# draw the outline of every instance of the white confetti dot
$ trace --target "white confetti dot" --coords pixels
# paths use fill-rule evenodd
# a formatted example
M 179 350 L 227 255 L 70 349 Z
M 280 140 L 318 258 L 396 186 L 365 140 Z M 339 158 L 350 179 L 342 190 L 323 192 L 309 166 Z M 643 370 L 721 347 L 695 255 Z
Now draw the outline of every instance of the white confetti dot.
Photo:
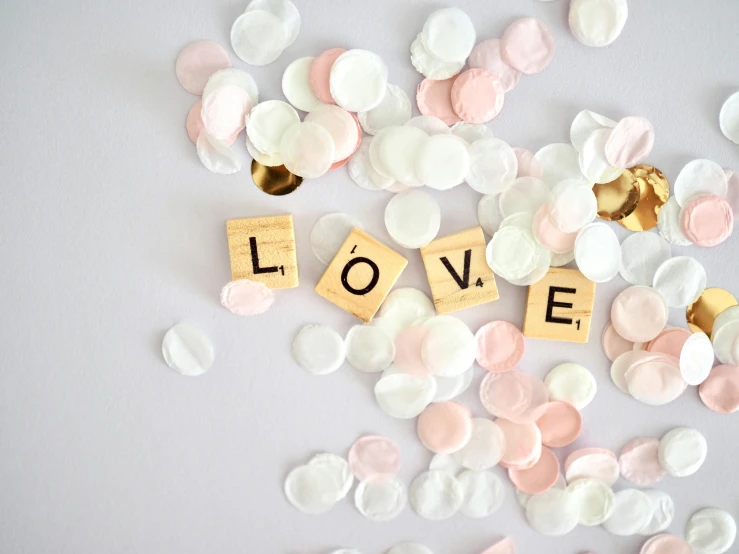
M 705 460 L 707 453 L 707 443 L 705 438 L 698 430 L 687 428 L 676 428 L 664 435 L 660 441 L 659 452 L 659 463 L 669 475 L 677 477 L 685 477 L 696 473 L 700 468 Z
M 537 266 L 539 247 L 534 238 L 532 233 L 516 226 L 502 227 L 494 234 L 493 238 L 488 244 L 486 250 L 487 263 L 496 274 L 507 280 L 521 279 L 532 272 Z
M 575 528 L 579 521 L 580 507 L 576 497 L 566 491 L 553 488 L 541 494 L 535 495 L 529 498 L 526 508 L 526 516 L 529 523 L 539 533 L 550 536 L 562 536 L 567 534 Z
M 735 365 L 739 363 L 739 359 L 735 353 L 735 349 L 739 335 L 739 307 L 732 306 L 720 313 L 715 319 L 712 334 L 712 343 L 717 358 L 723 364 Z
M 429 136 L 433 136 L 439 134 L 450 134 L 451 130 L 446 123 L 437 117 L 427 115 L 415 116 L 404 125 L 409 126 L 413 126 L 418 128 L 425 132 Z
M 625 489 L 615 493 L 614 509 L 611 515 L 603 524 L 604 528 L 612 534 L 620 536 L 629 536 L 638 534 L 644 527 L 650 523 L 653 515 L 652 503 L 649 497 L 642 491 L 634 489 Z
M 499 208 L 503 217 L 506 218 L 517 213 L 535 214 L 541 206 L 547 202 L 549 198 L 550 190 L 547 184 L 542 180 L 532 177 L 523 177 L 515 179 L 513 185 L 499 195 Z
M 385 128 L 392 126 L 404 125 L 411 119 L 412 111 L 410 99 L 404 91 L 396 85 L 388 84 L 386 92 L 380 104 L 371 110 L 367 111 L 362 111 L 357 114 L 359 122 L 366 133 L 373 135 Z
M 583 366 L 573 363 L 563 363 L 552 369 L 547 375 L 544 382 L 548 389 L 551 400 L 564 401 L 570 403 L 580 411 L 587 406 L 593 399 L 597 391 L 597 384 L 592 373 Z
M 482 518 L 490 516 L 502 506 L 505 496 L 505 490 L 501 479 L 494 473 L 490 471 L 475 471 L 469 470 L 464 472 L 458 477 L 458 481 L 463 491 L 464 499 L 459 511 L 464 515 L 471 518 Z
M 416 174 L 421 183 L 431 188 L 439 190 L 448 190 L 462 183 L 468 175 L 470 164 L 470 158 L 466 144 L 456 136 L 450 135 L 436 135 L 425 140 L 419 151 L 416 163 Z
M 597 283 L 609 281 L 618 274 L 621 264 L 621 246 L 613 230 L 604 223 L 592 223 L 579 230 L 575 245 L 575 257 L 579 269 L 585 277 Z
M 479 223 L 483 230 L 487 235 L 492 237 L 499 227 L 504 218 L 500 212 L 499 205 L 499 195 L 494 195 L 485 195 L 479 200 L 477 214 Z
M 606 144 L 611 135 L 612 129 L 608 128 L 604 128 L 592 132 L 585 141 L 579 155 L 579 164 L 581 172 L 590 183 L 608 183 L 618 178 L 622 173 L 624 169 L 611 166 L 606 158 L 605 149 Z
M 384 190 L 396 183 L 394 179 L 385 177 L 379 174 L 374 168 L 371 163 L 369 152 L 374 136 L 363 140 L 359 148 L 350 159 L 348 163 L 348 172 L 351 179 L 359 186 L 364 189 L 373 191 Z
M 266 154 L 273 154 L 281 151 L 281 142 L 287 130 L 300 122 L 300 117 L 294 108 L 285 102 L 277 100 L 270 100 L 261 103 L 252 108 L 246 119 L 247 135 L 257 149 Z
M 369 325 L 358 325 L 351 328 L 346 338 L 347 361 L 356 369 L 363 372 L 372 373 L 380 372 L 390 367 L 395 355 L 395 345 L 392 339 L 380 328 Z
M 735 92 L 726 100 L 721 109 L 719 118 L 720 124 L 720 128 L 725 137 L 739 145 L 739 92 Z
M 337 502 L 346 497 L 354 482 L 354 477 L 350 468 L 348 461 L 337 455 L 330 453 L 321 453 L 314 456 L 307 465 L 322 469 L 337 483 L 337 495 L 334 502 Z
M 420 474 L 413 482 L 410 487 L 409 497 L 411 505 L 418 515 L 425 519 L 437 521 L 447 519 L 459 511 L 464 500 L 464 491 L 457 478 L 443 471 L 431 471 Z
M 628 6 L 626 0 L 572 0 L 569 12 L 569 26 L 576 39 L 587 46 L 594 47 L 602 47 L 612 44 L 620 35 L 626 23 L 628 16 Z
M 310 243 L 314 254 L 321 263 L 329 265 L 346 239 L 354 228 L 364 229 L 363 224 L 358 220 L 350 215 L 342 213 L 335 213 L 322 216 L 313 227 L 310 237 Z
M 479 140 L 490 138 L 495 138 L 494 134 L 491 128 L 484 124 L 472 124 L 464 121 L 460 121 L 451 127 L 451 133 L 456 136 L 462 139 L 469 145 L 473 144 Z
M 615 499 L 614 493 L 609 485 L 597 479 L 587 478 L 574 480 L 567 488 L 567 491 L 576 498 L 578 504 L 580 509 L 579 524 L 586 526 L 591 526 L 600 525 L 610 517 L 614 509 Z
M 597 213 L 597 200 L 590 186 L 586 184 L 580 179 L 571 179 L 559 183 L 553 188 L 549 197 L 550 205 L 549 217 L 554 225 L 564 233 L 577 233 L 581 228 L 595 220 Z
M 250 95 L 252 106 L 257 106 L 259 98 L 258 93 L 258 88 L 253 78 L 250 74 L 242 70 L 233 68 L 229 68 L 215 72 L 208 80 L 203 90 L 202 99 L 204 100 L 212 93 L 216 90 L 224 86 L 237 86 L 245 90 Z
M 423 32 L 423 43 L 432 55 L 445 62 L 456 62 L 466 60 L 475 44 L 476 36 L 474 26 L 468 15 L 458 8 L 448 8 L 434 11 L 428 18 L 424 25 Z
M 684 344 L 680 354 L 679 363 L 681 374 L 687 384 L 693 386 L 698 386 L 708 377 L 714 364 L 715 356 L 713 346 L 708 336 L 704 333 L 699 332 L 691 335 Z
M 435 238 L 439 231 L 441 218 L 439 206 L 435 199 L 423 191 L 415 190 L 410 190 L 399 194 L 390 200 L 386 208 L 384 217 L 387 230 L 393 240 L 400 245 L 407 248 L 419 248 L 428 244 Z
M 663 297 L 669 306 L 678 308 L 685 307 L 693 303 L 705 290 L 707 277 L 704 267 L 694 258 L 686 256 L 678 256 L 665 261 L 658 269 L 654 277 L 653 286 Z
M 513 185 L 518 171 L 518 161 L 514 150 L 505 142 L 496 138 L 483 138 L 472 143 L 469 148 L 470 166 L 466 181 L 475 190 L 483 194 L 497 194 L 503 192 Z
M 429 137 L 421 130 L 413 126 L 393 126 L 385 129 L 376 135 L 370 150 L 370 154 L 373 165 L 380 174 L 390 176 L 404 184 L 411 186 L 419 186 L 423 183 L 419 181 L 416 171 L 419 156 L 422 149 Z
M 506 450 L 506 440 L 503 432 L 498 425 L 489 419 L 483 418 L 472 418 L 472 436 L 465 447 L 453 454 L 457 461 L 465 468 L 478 471 L 487 470 L 498 464 Z
M 354 153 L 359 143 L 361 131 L 357 125 L 355 118 L 346 110 L 335 105 L 324 104 L 307 114 L 304 120 L 305 123 L 315 123 L 325 128 L 330 134 L 333 140 L 335 152 L 333 158 L 334 163 L 344 160 Z
M 306 178 L 317 178 L 328 172 L 334 160 L 335 148 L 331 134 L 322 126 L 314 123 L 305 122 L 294 125 L 286 130 L 280 143 L 280 150 L 285 167 L 293 174 Z
M 186 324 L 177 324 L 166 333 L 162 343 L 162 351 L 165 361 L 170 368 L 185 376 L 198 376 L 204 374 L 211 368 L 214 358 L 214 351 L 212 343 L 208 336 L 196 327 Z
M 680 219 L 681 209 L 675 197 L 671 196 L 668 200 L 662 207 L 658 215 L 658 229 L 661 236 L 668 242 L 677 246 L 691 246 L 692 242 L 686 237 L 682 229 Z
M 665 492 L 658 490 L 644 490 L 643 492 L 650 498 L 654 512 L 648 525 L 639 531 L 639 535 L 648 536 L 656 534 L 666 530 L 672 522 L 674 515 L 674 503 L 671 497 Z
M 683 168 L 674 182 L 673 191 L 674 196 L 681 207 L 685 207 L 689 202 L 698 196 L 705 194 L 713 194 L 725 199 L 728 191 L 728 182 L 724 170 L 716 163 L 710 160 L 698 159 L 690 162 Z
M 431 402 L 435 394 L 436 383 L 432 377 L 418 377 L 401 373 L 384 375 L 376 384 L 374 390 L 375 396 L 381 409 L 390 416 L 399 419 L 411 419 L 417 417 Z
M 286 45 L 288 39 L 285 28 L 280 19 L 268 11 L 260 9 L 254 9 L 247 11 L 237 18 L 232 27 L 230 37 L 232 47 L 237 56 L 248 64 L 256 66 L 263 66 L 271 63 L 279 57 Z
M 633 285 L 652 286 L 656 272 L 662 264 L 671 258 L 671 249 L 668 243 L 655 233 L 645 232 L 630 234 L 621 244 L 621 262 L 620 273 L 624 280 Z
M 564 143 L 555 143 L 545 146 L 535 153 L 535 158 L 540 164 L 542 168 L 542 178 L 550 187 L 554 187 L 559 183 L 569 179 L 584 180 L 579 163 L 578 152 L 572 145 Z
M 284 488 L 288 501 L 296 508 L 306 514 L 319 514 L 327 512 L 336 503 L 336 499 L 340 497 L 341 485 L 321 464 L 309 465 L 298 466 L 288 474 Z
M 287 48 L 296 40 L 299 33 L 301 21 L 299 12 L 293 3 L 288 0 L 251 0 L 247 6 L 246 11 L 259 10 L 265 10 L 276 16 L 281 22 L 285 29 L 286 42 L 283 48 Z
M 431 329 L 421 345 L 421 357 L 427 368 L 436 375 L 444 377 L 449 377 L 462 374 L 475 362 L 475 340 L 474 335 L 466 325 L 455 318 L 448 318 L 432 324 Z
M 722 554 L 729 551 L 736 539 L 736 524 L 732 516 L 723 510 L 709 508 L 698 511 L 691 516 L 686 527 L 686 540 L 699 554 Z
M 571 483 L 579 479 L 595 479 L 604 482 L 610 487 L 618 480 L 620 473 L 620 469 L 616 456 L 609 452 L 596 449 L 583 449 L 579 451 L 576 451 L 567 458 L 565 465 L 565 476 L 568 482 Z
M 330 90 L 333 98 L 337 104 L 348 111 L 359 112 L 372 110 L 380 104 L 386 92 L 388 72 L 387 66 L 377 54 L 364 50 L 357 49 L 348 51 L 340 55 L 331 68 L 330 77 Z
M 222 141 L 210 136 L 203 130 L 198 137 L 196 144 L 196 149 L 199 159 L 208 170 L 214 173 L 227 175 L 235 173 L 241 170 L 241 162 L 236 154 Z
M 407 505 L 407 496 L 405 488 L 399 480 L 394 479 L 385 483 L 379 484 L 366 481 L 360 482 L 355 492 L 355 505 L 361 514 L 372 521 L 388 521 L 398 516 Z
M 606 117 L 589 110 L 583 110 L 574 118 L 570 131 L 570 137 L 573 147 L 580 152 L 586 139 L 595 131 L 604 128 L 612 128 L 616 126 L 616 122 Z
M 309 112 L 324 104 L 315 94 L 310 86 L 309 77 L 312 63 L 315 58 L 311 57 L 304 57 L 298 59 L 293 62 L 286 68 L 282 78 L 282 89 L 283 93 L 289 102 L 296 108 L 305 112 Z
M 433 378 L 436 382 L 436 392 L 432 402 L 442 402 L 452 400 L 466 391 L 469 387 L 472 381 L 474 374 L 474 367 L 472 366 L 459 375 L 444 377 L 433 374 Z
M 424 44 L 423 39 L 423 33 L 419 33 L 411 45 L 411 62 L 415 69 L 427 78 L 433 80 L 445 80 L 450 78 L 459 73 L 465 64 L 465 60 L 446 62 L 431 54 Z
M 322 325 L 307 325 L 298 332 L 292 344 L 292 355 L 296 362 L 303 368 L 316 375 L 324 375 L 336 371 L 343 364 L 345 357 L 345 345 L 341 336 L 328 326 Z

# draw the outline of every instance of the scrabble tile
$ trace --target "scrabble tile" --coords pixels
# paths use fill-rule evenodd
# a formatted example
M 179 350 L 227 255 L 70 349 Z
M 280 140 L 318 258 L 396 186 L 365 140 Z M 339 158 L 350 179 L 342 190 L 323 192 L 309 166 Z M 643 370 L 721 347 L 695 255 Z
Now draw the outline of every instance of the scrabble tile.
M 248 279 L 261 282 L 273 289 L 296 288 L 299 283 L 295 240 L 292 214 L 275 216 L 260 217 L 232 220 L 227 221 L 227 234 L 233 280 Z
M 369 322 L 373 317 L 407 264 L 407 259 L 359 229 L 354 228 L 321 278 L 315 288 L 316 292 L 331 302 L 365 322 Z
M 528 299 L 523 330 L 524 336 L 528 337 L 580 343 L 588 342 L 595 291 L 595 283 L 586 278 L 577 269 L 561 268 L 551 268 L 544 279 L 529 287 Z
M 455 234 L 436 239 L 426 246 L 420 249 L 436 309 L 439 314 L 451 313 L 466 308 L 497 300 L 499 296 L 493 272 L 486 262 L 486 243 L 482 228 L 478 226 Z

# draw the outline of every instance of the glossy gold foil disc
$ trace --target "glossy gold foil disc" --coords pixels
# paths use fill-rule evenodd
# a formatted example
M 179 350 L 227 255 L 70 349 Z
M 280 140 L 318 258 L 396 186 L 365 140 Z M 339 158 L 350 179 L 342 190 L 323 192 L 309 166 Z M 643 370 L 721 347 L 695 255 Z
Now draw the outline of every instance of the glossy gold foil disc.
M 688 325 L 693 332 L 704 332 L 710 337 L 712 332 L 714 321 L 719 314 L 728 308 L 739 304 L 734 296 L 726 290 L 718 288 L 707 288 L 699 298 L 691 305 L 687 308 L 686 315 Z
M 255 184 L 259 189 L 268 194 L 278 196 L 286 195 L 292 193 L 302 184 L 303 178 L 295 175 L 290 172 L 283 166 L 268 167 L 261 164 L 253 159 L 251 167 L 252 176 Z
M 597 200 L 598 218 L 609 221 L 617 221 L 622 219 L 632 213 L 636 209 L 640 196 L 640 188 L 637 180 L 630 171 L 625 170 L 620 177 L 613 181 L 605 184 L 594 184 L 593 191 Z
M 629 215 L 618 221 L 623 227 L 635 232 L 646 231 L 657 226 L 659 212 L 669 197 L 669 184 L 663 173 L 652 166 L 646 165 L 638 165 L 624 171 L 624 175 L 628 173 L 639 183 L 640 197 L 635 210 Z

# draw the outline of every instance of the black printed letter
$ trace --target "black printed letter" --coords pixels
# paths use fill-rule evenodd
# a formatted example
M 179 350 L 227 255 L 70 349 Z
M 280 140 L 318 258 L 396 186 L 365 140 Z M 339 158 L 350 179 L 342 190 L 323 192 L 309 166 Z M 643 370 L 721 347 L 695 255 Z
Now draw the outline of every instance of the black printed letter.
M 555 302 L 555 293 L 576 294 L 576 289 L 560 287 L 550 287 L 549 290 L 546 315 L 546 322 L 553 323 L 571 325 L 573 319 L 553 317 L 552 312 L 554 307 L 569 308 L 570 310 L 573 306 L 573 303 Z
M 344 288 L 349 292 L 355 295 L 365 295 L 375 288 L 379 280 L 380 272 L 376 263 L 369 259 L 364 257 L 356 257 L 349 261 L 344 268 L 341 275 L 341 282 Z M 348 276 L 351 268 L 360 263 L 365 263 L 370 267 L 373 273 L 372 277 L 368 285 L 362 289 L 356 289 L 351 286 L 348 281 Z
M 439 259 L 461 289 L 467 289 L 469 285 L 471 254 L 471 249 L 465 250 L 464 263 L 463 276 L 461 280 L 458 274 L 449 261 L 446 256 Z
M 259 260 L 256 237 L 250 237 L 249 239 L 253 272 L 255 275 L 258 274 L 273 273 L 278 272 L 278 266 L 266 267 L 263 268 L 259 266 Z

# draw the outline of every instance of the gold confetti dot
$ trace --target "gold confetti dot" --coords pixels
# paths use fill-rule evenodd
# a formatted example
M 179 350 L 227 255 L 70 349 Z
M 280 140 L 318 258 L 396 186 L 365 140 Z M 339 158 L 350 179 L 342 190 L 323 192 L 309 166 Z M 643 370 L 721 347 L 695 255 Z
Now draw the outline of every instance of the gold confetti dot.
M 638 182 L 634 177 L 631 172 L 625 170 L 620 177 L 613 181 L 603 184 L 595 184 L 593 187 L 593 192 L 597 198 L 598 218 L 609 221 L 618 221 L 631 214 L 637 207 L 640 196 L 640 190 Z
M 268 167 L 261 164 L 253 159 L 251 167 L 252 175 L 254 182 L 259 189 L 268 194 L 276 196 L 280 196 L 289 194 L 295 191 L 303 183 L 303 178 L 295 175 L 290 172 L 283 166 Z
M 694 332 L 703 332 L 710 337 L 713 329 L 713 325 L 716 318 L 719 314 L 728 308 L 739 304 L 736 298 L 726 290 L 718 288 L 707 288 L 699 298 L 691 305 L 687 308 L 686 317 L 689 328 Z
M 640 191 L 640 197 L 635 210 L 629 215 L 618 221 L 623 227 L 635 232 L 648 231 L 657 225 L 659 211 L 669 198 L 669 183 L 662 172 L 650 165 L 638 165 L 623 172 L 628 173 L 637 181 Z

